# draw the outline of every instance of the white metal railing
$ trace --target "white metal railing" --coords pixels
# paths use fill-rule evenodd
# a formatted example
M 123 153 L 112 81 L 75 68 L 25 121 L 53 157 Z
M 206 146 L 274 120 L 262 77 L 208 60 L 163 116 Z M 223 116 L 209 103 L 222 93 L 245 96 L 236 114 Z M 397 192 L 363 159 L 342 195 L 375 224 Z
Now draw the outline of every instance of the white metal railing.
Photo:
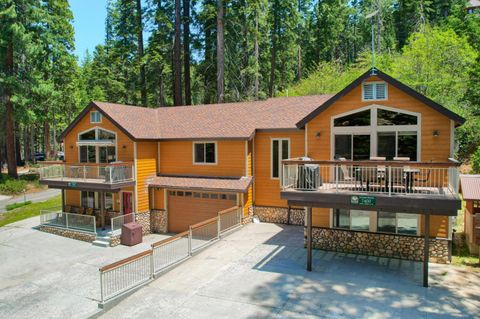
M 190 226 L 189 230 L 155 243 L 151 245 L 151 250 L 146 251 L 104 267 L 100 268 L 101 300 L 101 305 L 144 284 L 155 277 L 154 276 L 170 268 L 191 257 L 193 253 L 198 251 L 219 239 L 223 234 L 227 234 L 231 230 L 242 225 L 242 213 L 243 211 L 241 207 L 234 207 L 220 212 L 215 217 L 200 223 Z
M 55 165 L 46 166 L 39 169 L 40 177 L 41 180 L 52 179 L 58 179 L 71 181 L 80 180 L 98 180 L 105 183 L 111 184 L 121 182 L 130 181 L 134 179 L 133 169 L 133 165 L 129 164 L 88 164 L 90 165 L 82 164 L 57 164 Z
M 104 267 L 100 268 L 101 294 L 101 299 L 102 303 L 107 300 L 115 297 L 149 281 L 152 277 L 153 270 L 151 258 L 152 254 L 151 250 L 148 250 Z
M 281 186 L 283 190 L 293 189 L 305 191 L 318 190 L 333 192 L 355 192 L 378 193 L 393 195 L 411 195 L 448 196 L 458 194 L 458 184 L 459 176 L 457 166 L 450 166 L 446 163 L 423 163 L 407 162 L 403 163 L 391 162 L 372 162 L 312 161 L 285 160 L 283 164 Z
M 121 215 L 114 217 L 111 218 L 111 234 L 113 235 L 117 235 L 121 234 L 122 228 L 123 225 L 127 223 L 134 222 L 135 222 L 135 214 L 133 211 L 133 213 Z
M 40 213 L 40 224 L 46 226 L 50 226 L 63 229 L 81 231 L 96 234 L 96 220 L 94 215 L 85 215 L 69 213 L 62 212 L 61 210 L 57 211 L 41 210 Z

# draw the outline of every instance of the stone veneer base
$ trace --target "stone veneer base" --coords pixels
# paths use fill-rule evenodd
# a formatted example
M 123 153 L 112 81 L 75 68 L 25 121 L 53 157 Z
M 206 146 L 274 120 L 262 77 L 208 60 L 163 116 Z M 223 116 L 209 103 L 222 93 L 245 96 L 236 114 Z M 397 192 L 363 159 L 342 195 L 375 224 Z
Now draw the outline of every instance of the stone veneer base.
M 296 208 L 290 208 L 290 213 L 288 208 L 280 207 L 255 206 L 253 209 L 254 214 L 258 217 L 260 221 L 264 222 L 273 223 L 287 224 L 296 225 L 304 225 L 305 215 L 305 210 Z
M 150 211 L 147 211 L 143 212 L 139 212 L 135 214 L 136 222 L 138 224 L 142 226 L 142 230 L 143 236 L 147 235 L 151 233 L 151 216 Z
M 167 233 L 168 231 L 168 214 L 167 210 L 161 209 L 157 209 L 159 210 L 151 210 L 150 213 L 150 224 L 151 232 L 154 233 Z
M 354 231 L 325 228 L 313 227 L 312 231 L 313 243 L 313 248 L 331 251 L 350 253 L 382 257 L 394 258 L 418 261 L 423 261 L 423 253 L 424 237 L 388 234 L 373 233 Z M 430 238 L 429 242 L 430 262 L 445 263 L 449 263 L 449 240 L 443 239 Z
M 69 238 L 83 241 L 88 242 L 92 242 L 96 239 L 96 235 L 84 232 L 57 228 L 56 227 L 44 226 L 40 226 L 40 230 L 45 232 L 48 233 L 57 235 Z

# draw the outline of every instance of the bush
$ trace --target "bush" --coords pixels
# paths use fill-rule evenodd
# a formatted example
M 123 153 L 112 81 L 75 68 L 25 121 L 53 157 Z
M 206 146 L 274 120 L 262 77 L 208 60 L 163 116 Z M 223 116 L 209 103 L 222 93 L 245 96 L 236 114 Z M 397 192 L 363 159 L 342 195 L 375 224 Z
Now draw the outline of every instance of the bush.
M 471 158 L 473 173 L 478 174 L 480 173 L 480 147 L 478 147 L 474 154 L 473 154 Z
M 24 189 L 26 189 L 27 185 L 27 181 L 23 180 L 8 179 L 7 177 L 7 179 L 3 179 L 3 180 L 0 184 L 0 194 L 11 195 L 22 193 Z
M 23 202 L 20 202 L 12 204 L 6 206 L 6 210 L 8 211 L 21 207 L 28 205 L 32 203 L 31 201 L 27 201 Z

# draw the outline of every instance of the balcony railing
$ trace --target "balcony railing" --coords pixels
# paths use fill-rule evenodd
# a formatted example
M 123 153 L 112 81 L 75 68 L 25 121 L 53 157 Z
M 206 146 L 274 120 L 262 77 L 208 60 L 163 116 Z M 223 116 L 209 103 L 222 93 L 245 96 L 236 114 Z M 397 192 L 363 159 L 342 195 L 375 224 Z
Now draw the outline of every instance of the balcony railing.
M 333 192 L 359 192 L 385 194 L 389 196 L 402 195 L 457 196 L 459 181 L 458 163 L 454 162 L 439 163 L 427 162 L 367 161 L 335 161 L 295 160 L 283 160 L 283 167 L 281 185 L 283 191 L 289 190 Z
M 51 179 L 55 180 L 76 181 L 74 180 L 89 182 L 99 182 L 111 184 L 122 182 L 131 181 L 133 180 L 133 165 L 125 163 L 105 164 L 86 164 L 83 163 L 79 164 L 60 164 L 47 166 L 40 168 L 40 180 L 49 180 Z

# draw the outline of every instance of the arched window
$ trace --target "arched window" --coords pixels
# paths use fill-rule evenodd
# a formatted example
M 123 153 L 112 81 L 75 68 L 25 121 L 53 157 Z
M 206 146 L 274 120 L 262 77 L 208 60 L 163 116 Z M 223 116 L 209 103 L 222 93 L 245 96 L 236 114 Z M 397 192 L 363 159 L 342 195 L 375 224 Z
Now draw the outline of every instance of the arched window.
M 420 142 L 419 138 L 420 114 L 378 105 L 373 105 L 351 112 L 343 113 L 332 118 L 333 152 L 333 159 L 344 158 L 351 160 L 367 160 L 371 157 L 384 157 L 388 160 L 392 160 L 395 157 L 408 157 L 411 161 L 415 161 L 419 160 L 419 148 Z

